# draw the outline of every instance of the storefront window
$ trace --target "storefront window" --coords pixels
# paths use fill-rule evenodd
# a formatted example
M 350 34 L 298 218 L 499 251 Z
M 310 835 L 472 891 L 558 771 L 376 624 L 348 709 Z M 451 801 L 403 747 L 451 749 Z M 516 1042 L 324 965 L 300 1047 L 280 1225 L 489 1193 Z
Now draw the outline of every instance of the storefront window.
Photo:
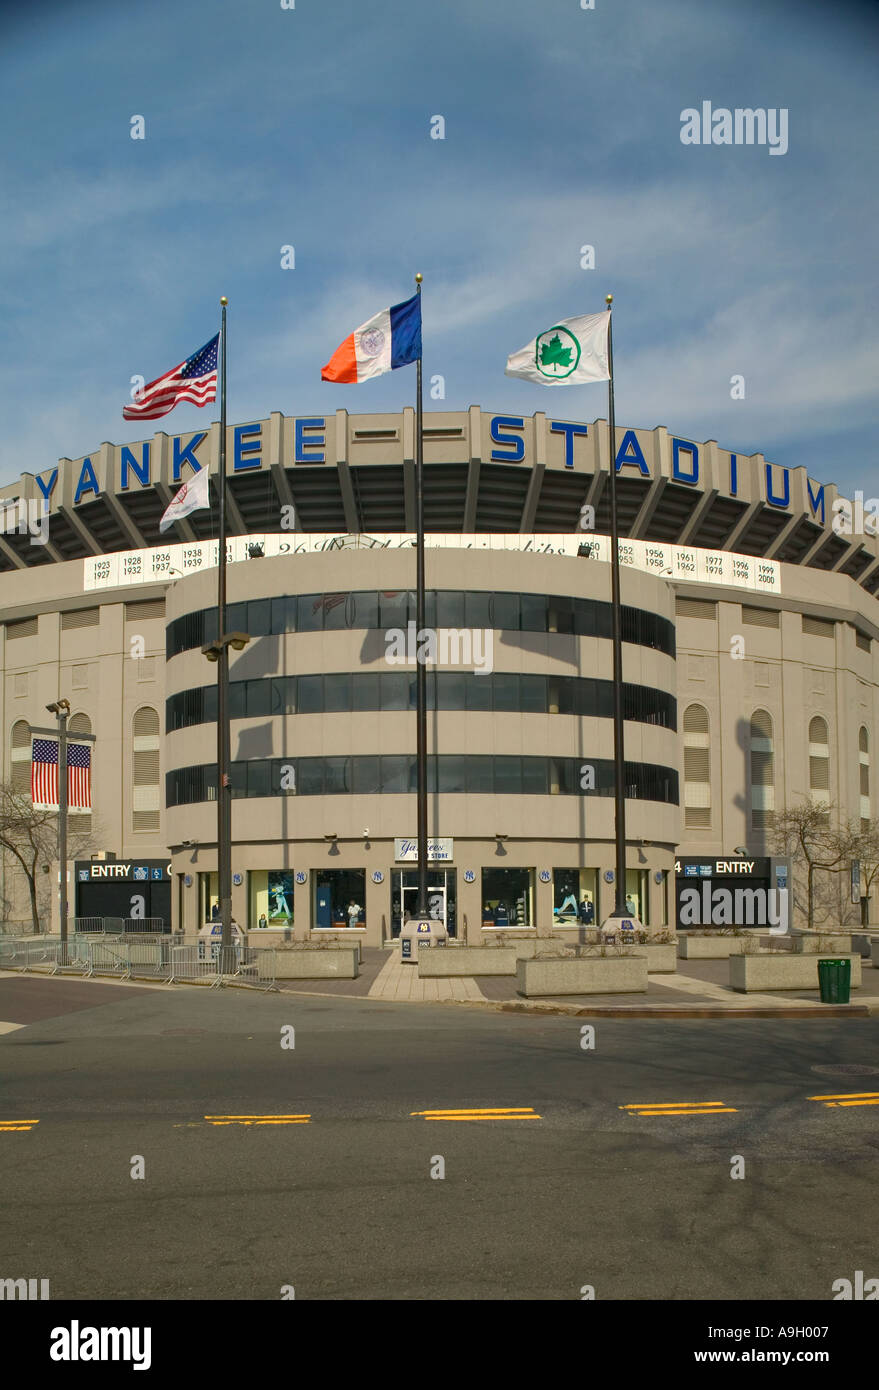
M 649 925 L 649 884 L 648 871 L 640 869 L 626 869 L 626 910 L 637 916 L 643 925 Z
M 534 923 L 534 870 L 514 868 L 483 868 L 482 873 L 483 927 L 531 927 Z
M 597 922 L 598 870 L 587 868 L 553 869 L 553 924 L 561 926 L 594 926 Z
M 289 928 L 294 925 L 293 870 L 283 869 L 274 871 L 264 870 L 251 871 L 249 875 L 248 929 Z
M 199 927 L 219 916 L 219 893 L 218 874 L 201 872 L 198 877 L 199 899 Z
M 363 928 L 366 924 L 366 875 L 363 869 L 348 870 L 321 870 L 313 874 L 315 898 L 314 905 L 314 915 L 315 927 L 320 929 Z

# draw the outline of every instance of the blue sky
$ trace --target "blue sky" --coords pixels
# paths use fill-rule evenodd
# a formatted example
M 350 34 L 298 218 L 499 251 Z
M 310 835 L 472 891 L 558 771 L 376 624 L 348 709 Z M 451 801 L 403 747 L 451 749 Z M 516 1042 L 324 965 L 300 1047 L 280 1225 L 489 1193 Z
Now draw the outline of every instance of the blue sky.
M 424 373 L 445 377 L 446 398 L 428 409 L 488 408 L 590 420 L 607 413 L 605 387 L 543 388 L 504 377 L 505 357 L 558 318 L 598 310 L 613 292 L 617 421 L 717 442 L 870 494 L 876 492 L 877 141 L 879 6 L 847 0 L 596 0 L 592 11 L 573 0 L 302 0 L 286 11 L 277 0 L 151 0 L 148 4 L 50 0 L 0 9 L 0 278 L 6 330 L 0 336 L 0 484 L 111 442 L 200 427 L 218 411 L 185 406 L 147 428 L 121 419 L 134 373 L 153 379 L 216 332 L 219 295 L 230 296 L 229 422 L 292 414 L 398 409 L 414 400 L 413 368 L 353 388 L 320 382 L 320 367 L 354 326 L 412 292 L 414 271 L 424 272 Z M 711 106 L 788 109 L 789 148 L 682 145 L 681 110 Z M 581 245 L 595 246 L 596 269 L 580 269 Z M 745 400 L 730 399 L 730 377 L 745 376 Z M 145 117 L 146 139 L 129 138 L 131 116 Z M 296 269 L 281 270 L 281 246 L 295 246 Z M 430 139 L 431 116 L 445 117 L 445 140 Z

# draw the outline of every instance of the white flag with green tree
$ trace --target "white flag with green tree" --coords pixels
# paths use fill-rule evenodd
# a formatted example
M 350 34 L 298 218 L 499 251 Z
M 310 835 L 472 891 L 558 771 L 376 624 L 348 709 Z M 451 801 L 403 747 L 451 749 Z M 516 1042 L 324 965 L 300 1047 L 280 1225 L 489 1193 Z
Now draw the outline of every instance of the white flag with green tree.
M 508 358 L 505 375 L 542 384 L 580 384 L 610 380 L 608 366 L 608 335 L 610 310 L 601 313 L 562 320 L 538 335 L 534 340 Z

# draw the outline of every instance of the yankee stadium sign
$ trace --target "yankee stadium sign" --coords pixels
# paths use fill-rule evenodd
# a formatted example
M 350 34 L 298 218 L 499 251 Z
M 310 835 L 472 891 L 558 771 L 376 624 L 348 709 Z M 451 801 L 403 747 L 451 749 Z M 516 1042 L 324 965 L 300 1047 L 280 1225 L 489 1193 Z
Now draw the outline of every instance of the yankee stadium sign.
M 748 456 L 722 449 L 713 441 L 700 443 L 669 434 L 661 425 L 655 429 L 618 428 L 615 464 L 618 477 L 666 481 L 703 492 L 712 489 L 743 502 L 762 501 L 767 507 L 804 512 L 821 526 L 828 524 L 836 487 L 809 479 L 804 469 L 771 464 L 759 454 Z M 414 457 L 414 428 L 411 413 L 351 417 L 343 409 L 334 414 L 291 417 L 273 413 L 270 419 L 228 427 L 227 469 L 229 477 L 261 470 L 401 464 Z M 426 463 L 478 459 L 490 463 L 594 473 L 608 470 L 607 422 L 579 423 L 536 415 L 490 414 L 472 406 L 468 411 L 425 416 L 424 446 Z M 23 477 L 21 491 L 49 503 L 49 510 L 79 508 L 111 494 L 114 498 L 156 487 L 175 488 L 203 467 L 217 470 L 219 425 L 170 437 L 160 431 L 151 440 L 121 445 L 106 444 L 77 460 L 61 459 L 56 467 Z

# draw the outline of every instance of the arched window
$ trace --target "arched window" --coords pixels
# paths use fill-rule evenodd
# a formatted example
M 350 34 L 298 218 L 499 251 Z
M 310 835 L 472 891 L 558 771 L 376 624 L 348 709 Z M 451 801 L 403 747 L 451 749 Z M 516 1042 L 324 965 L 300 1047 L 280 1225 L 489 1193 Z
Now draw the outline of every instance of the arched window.
M 822 716 L 814 716 L 809 723 L 809 795 L 814 806 L 829 807 L 830 795 L 830 754 L 827 722 Z
M 871 817 L 870 798 L 870 762 L 868 729 L 862 726 L 859 731 L 859 780 L 861 829 L 866 831 Z
M 11 731 L 11 758 L 10 781 L 14 792 L 30 793 L 31 785 L 31 757 L 32 743 L 29 722 L 22 720 L 14 724 Z
M 751 819 L 753 828 L 764 828 L 771 825 L 774 811 L 774 759 L 772 719 L 766 710 L 757 710 L 752 714 L 750 724 L 750 772 L 751 794 Z
M 709 715 L 702 705 L 694 703 L 687 707 L 683 716 L 684 750 L 684 799 L 686 827 L 709 827 L 711 818 L 710 749 Z
M 150 707 L 142 707 L 135 712 L 133 719 L 132 786 L 133 831 L 158 831 L 160 824 L 160 768 L 159 764 L 160 728 L 159 716 L 156 710 Z
M 69 815 L 69 827 L 72 834 L 88 834 L 92 828 L 92 817 L 89 811 L 71 811 Z M 77 735 L 91 734 L 92 728 L 90 717 L 81 711 L 71 716 L 68 722 L 68 732 L 72 739 Z M 92 785 L 92 796 L 95 789 Z

